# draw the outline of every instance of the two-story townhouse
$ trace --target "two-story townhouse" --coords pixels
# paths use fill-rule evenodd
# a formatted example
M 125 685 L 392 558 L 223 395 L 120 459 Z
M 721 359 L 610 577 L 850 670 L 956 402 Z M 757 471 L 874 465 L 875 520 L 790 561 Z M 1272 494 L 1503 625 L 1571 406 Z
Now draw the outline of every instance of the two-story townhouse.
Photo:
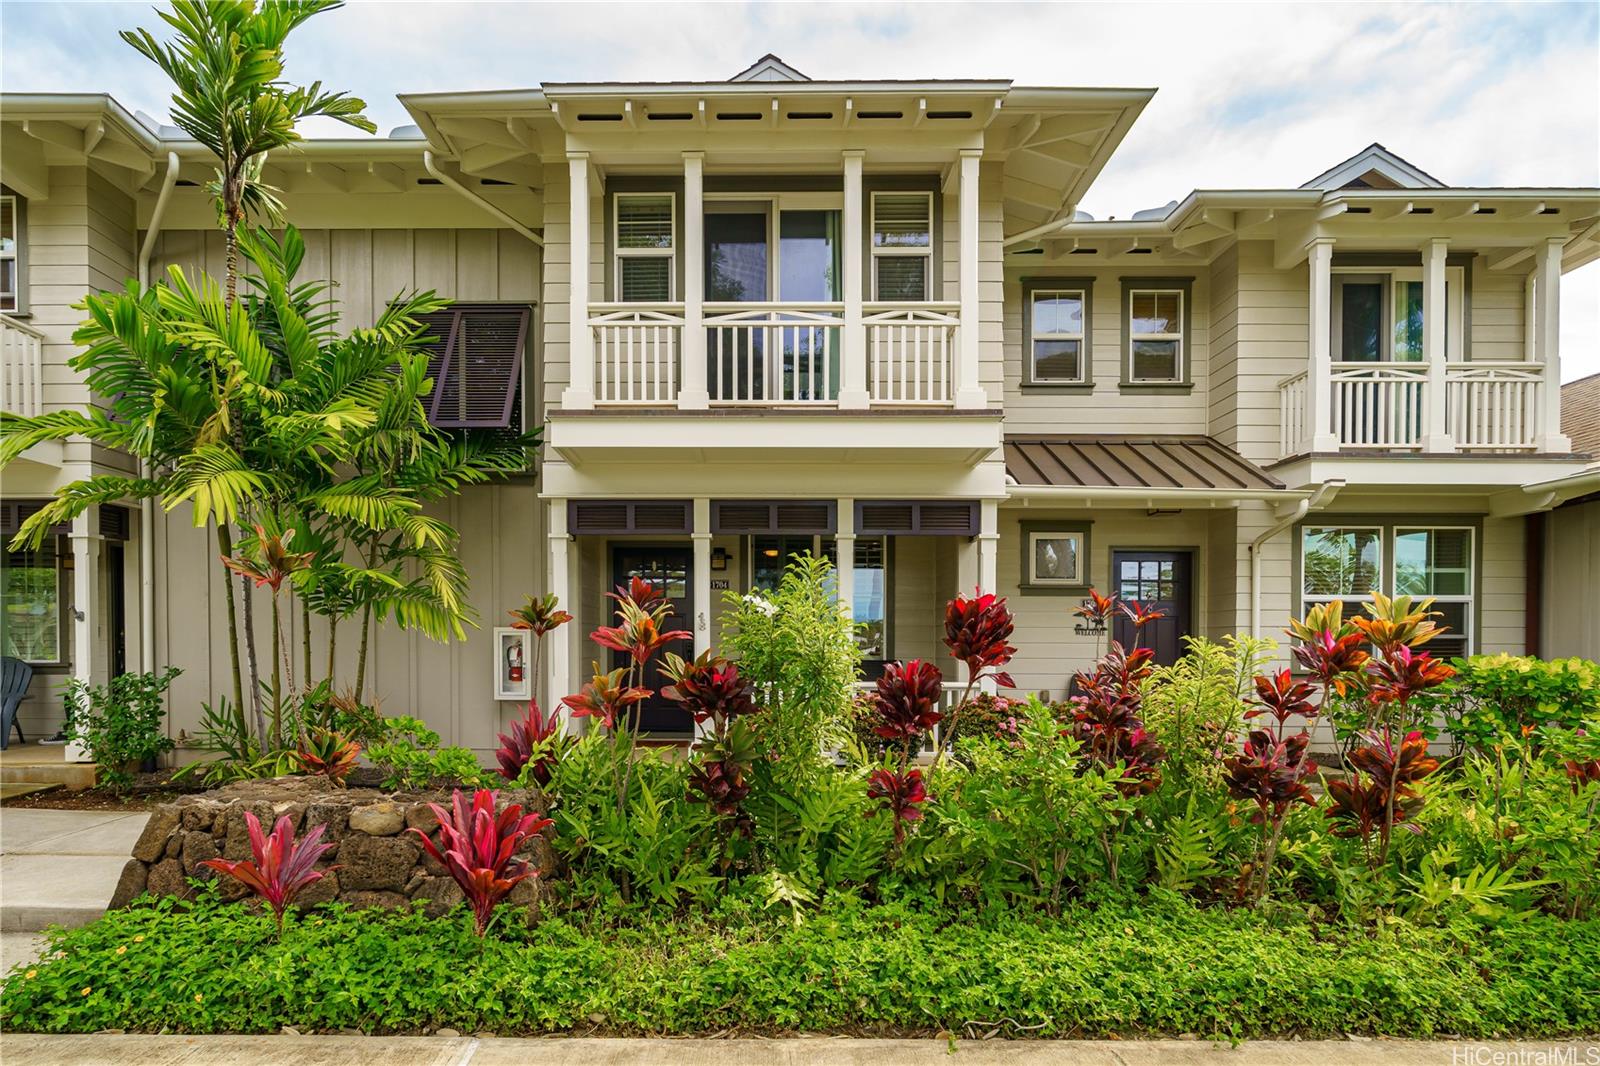
M 517 704 L 494 625 L 528 593 L 557 592 L 578 620 L 557 632 L 536 690 L 543 702 L 575 689 L 597 652 L 583 636 L 607 616 L 606 590 L 636 574 L 663 583 L 696 649 L 718 642 L 724 596 L 771 585 L 790 552 L 812 550 L 835 560 L 839 596 L 856 617 L 868 675 L 890 658 L 938 659 L 944 600 L 976 586 L 1006 594 L 1017 614 L 1018 686 L 1059 697 L 1104 640 L 1071 613 L 1091 585 L 1163 607 L 1157 650 L 1170 659 L 1186 634 L 1272 633 L 1315 600 L 1394 591 L 1435 595 L 1457 633 L 1445 651 L 1532 650 L 1529 595 L 1544 582 L 1525 518 L 1580 493 L 1582 461 L 1558 432 L 1560 276 L 1600 255 L 1597 189 L 1453 189 L 1376 145 L 1296 189 L 1203 191 L 1127 220 L 1091 220 L 1076 208 L 1153 91 L 1022 87 L 1003 81 L 813 81 L 769 56 L 727 82 L 547 84 L 536 90 L 402 96 L 415 123 L 381 139 L 313 141 L 271 157 L 266 171 L 308 241 L 308 270 L 337 284 L 344 324 L 364 324 L 398 292 L 431 288 L 459 302 L 441 320 L 433 419 L 442 427 L 543 427 L 545 447 L 529 476 L 466 491 L 450 507 L 484 629 L 449 647 L 391 628 L 379 633 L 367 683 L 389 709 L 420 715 L 451 741 L 486 751 Z M 1 157 L 17 303 L 5 312 L 6 406 L 31 411 L 86 399 L 65 366 L 76 298 L 173 265 L 219 271 L 222 253 L 199 146 L 130 116 L 106 97 L 8 96 L 0 99 Z M 62 532 L 51 552 L 7 555 L 6 647 L 89 678 L 136 664 L 179 664 L 172 729 L 194 728 L 200 703 L 224 690 L 228 659 L 219 572 L 206 539 L 182 515 L 105 507 Z M 6 521 L 84 470 L 127 460 L 66 450 L 27 457 L 5 472 Z M 661 739 L 688 737 L 690 725 L 668 706 L 651 706 L 644 724 Z M 60 714 L 48 685 L 37 686 L 23 724 L 50 730 Z

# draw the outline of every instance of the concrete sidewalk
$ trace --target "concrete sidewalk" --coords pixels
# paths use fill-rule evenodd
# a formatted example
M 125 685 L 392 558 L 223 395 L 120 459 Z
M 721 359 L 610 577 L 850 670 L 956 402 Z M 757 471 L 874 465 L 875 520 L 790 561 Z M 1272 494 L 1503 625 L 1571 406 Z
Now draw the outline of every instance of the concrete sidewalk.
M 7 936 L 0 953 L 10 965 L 16 957 L 19 942 L 10 934 L 32 934 L 50 924 L 80 926 L 102 915 L 149 815 L 142 813 L 46 810 L 42 809 L 0 809 L 0 933 Z
M 869 1040 L 842 1038 L 740 1039 L 733 1040 L 419 1037 L 227 1036 L 173 1037 L 118 1035 L 42 1036 L 12 1034 L 0 1038 L 0 1055 L 8 1066 L 235 1066 L 267 1062 L 279 1066 L 452 1066 L 552 1066 L 574 1062 L 590 1066 L 748 1066 L 833 1066 L 935 1066 L 955 1060 L 981 1066 L 1316 1066 L 1357 1063 L 1379 1066 L 1476 1066 L 1496 1062 L 1566 1062 L 1583 1064 L 1600 1060 L 1600 1043 L 1427 1042 L 1370 1040 L 1245 1043 L 1236 1048 L 1202 1041 L 960 1041 L 954 1047 L 941 1040 Z

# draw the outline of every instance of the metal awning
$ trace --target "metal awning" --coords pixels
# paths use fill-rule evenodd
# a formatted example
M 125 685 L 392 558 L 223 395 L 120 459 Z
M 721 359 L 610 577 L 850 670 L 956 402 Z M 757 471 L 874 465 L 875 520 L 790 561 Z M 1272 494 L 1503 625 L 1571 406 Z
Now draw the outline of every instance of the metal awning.
M 1292 494 L 1282 482 L 1214 439 L 1203 436 L 1081 435 L 1037 436 L 1006 436 L 1004 452 L 1008 488 L 1013 496 L 1046 495 L 1097 497 L 1192 496 L 1219 499 L 1283 498 Z

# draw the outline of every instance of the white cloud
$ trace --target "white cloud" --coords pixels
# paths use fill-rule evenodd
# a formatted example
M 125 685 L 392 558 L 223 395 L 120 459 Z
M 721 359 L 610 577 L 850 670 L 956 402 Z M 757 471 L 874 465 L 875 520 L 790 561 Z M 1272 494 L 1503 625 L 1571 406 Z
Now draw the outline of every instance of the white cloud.
M 313 20 L 292 40 L 290 78 L 320 77 L 367 98 L 370 112 L 384 130 L 408 121 L 395 93 L 535 86 L 543 81 L 722 78 L 771 50 L 814 77 L 1008 77 L 1023 84 L 1144 85 L 1160 90 L 1082 206 L 1103 218 L 1161 204 L 1194 188 L 1294 186 L 1376 140 L 1449 183 L 1600 185 L 1600 15 L 1593 5 L 1113 4 L 570 4 L 358 2 Z M 164 114 L 166 89 L 153 67 L 115 39 L 112 29 L 159 22 L 143 3 L 47 4 L 0 4 L 0 83 L 6 90 L 108 90 L 129 107 Z M 1600 370 L 1600 264 L 1566 277 L 1563 340 L 1569 377 Z

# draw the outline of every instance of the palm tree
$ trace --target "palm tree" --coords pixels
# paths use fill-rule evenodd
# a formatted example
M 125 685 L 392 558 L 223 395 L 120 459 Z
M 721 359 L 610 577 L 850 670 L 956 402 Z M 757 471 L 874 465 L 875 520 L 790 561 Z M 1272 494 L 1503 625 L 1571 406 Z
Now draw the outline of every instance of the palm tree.
M 314 15 L 343 5 L 333 0 L 241 0 L 172 0 L 171 11 L 159 15 L 176 33 L 165 43 L 143 28 L 121 32 L 122 39 L 157 65 L 174 84 L 172 121 L 216 156 L 215 178 L 207 187 L 215 200 L 225 239 L 225 306 L 231 314 L 238 290 L 238 226 L 253 217 L 276 222 L 282 214 L 276 191 L 261 181 L 266 153 L 301 140 L 295 126 L 308 117 L 329 117 L 373 134 L 377 127 L 363 114 L 364 102 L 340 92 L 324 91 L 320 81 L 302 88 L 283 83 L 284 45 L 289 34 Z M 238 613 L 233 585 L 225 583 L 235 704 L 243 705 L 243 684 L 239 660 Z M 247 578 L 240 577 L 253 702 L 259 708 L 252 601 Z M 218 547 L 223 558 L 234 555 L 232 529 L 225 521 L 217 526 Z M 242 452 L 242 431 L 236 423 L 232 426 L 236 444 Z

